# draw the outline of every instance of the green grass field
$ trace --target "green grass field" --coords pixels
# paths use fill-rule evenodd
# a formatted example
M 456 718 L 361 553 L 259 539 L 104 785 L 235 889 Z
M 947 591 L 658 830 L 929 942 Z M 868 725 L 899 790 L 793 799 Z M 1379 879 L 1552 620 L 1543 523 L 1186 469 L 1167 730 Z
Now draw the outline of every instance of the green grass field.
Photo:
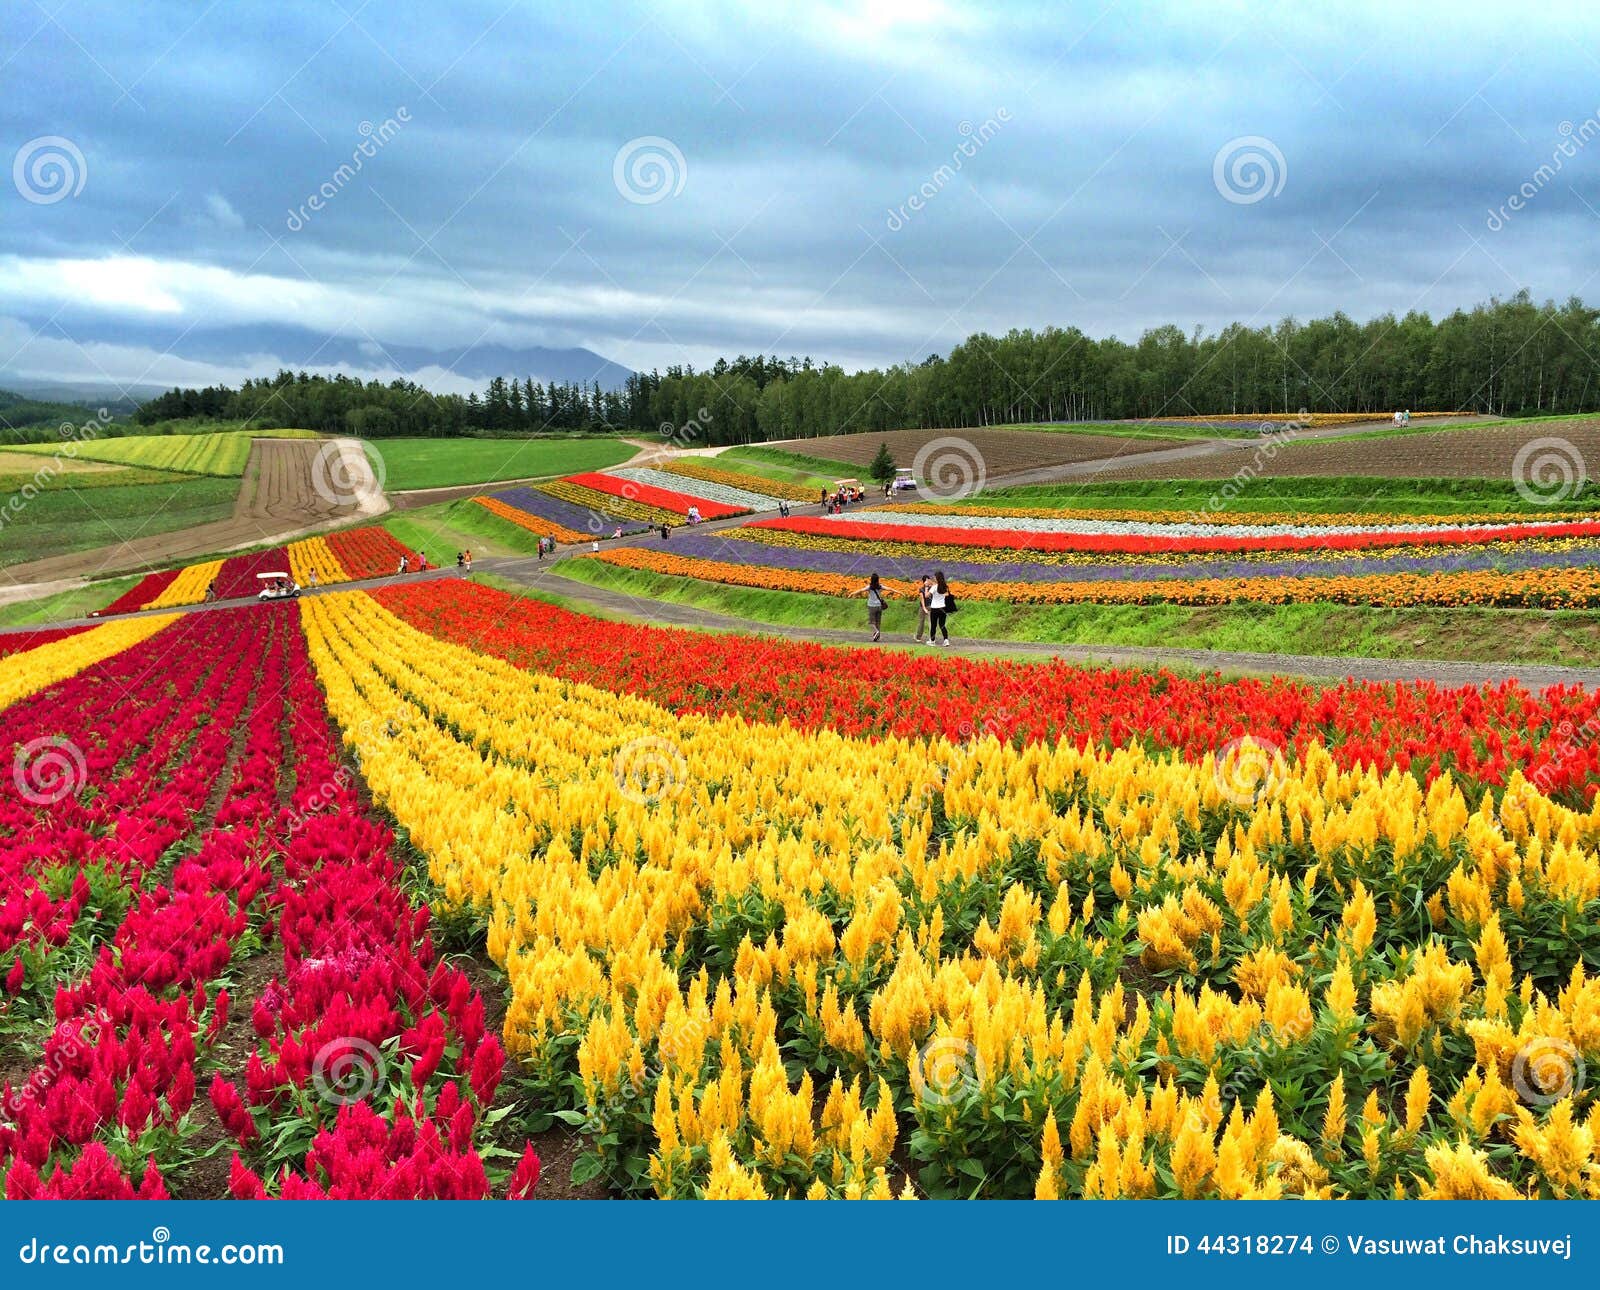
M 1447 433 L 1451 431 L 1538 425 L 1543 423 L 1593 420 L 1597 414 L 1552 414 L 1533 417 L 1473 420 L 1443 424 L 1430 424 L 1428 420 L 1415 421 L 1408 425 L 1354 434 L 1333 436 L 1322 442 L 1397 438 L 1429 433 Z
M 152 536 L 230 517 L 239 486 L 237 479 L 202 476 L 166 476 L 163 481 L 79 489 L 75 480 L 60 477 L 14 511 L 0 512 L 0 568 L 108 545 L 136 536 Z
M 637 449 L 617 438 L 595 437 L 563 439 L 383 439 L 364 443 L 369 456 L 380 463 L 386 490 L 395 491 L 468 485 L 538 477 L 551 477 L 606 468 L 630 459 Z
M 1477 609 L 1401 610 L 1327 604 L 1191 606 L 1018 606 L 966 600 L 954 625 L 955 637 L 1093 645 L 1121 645 L 1356 657 L 1590 665 L 1600 653 L 1600 613 Z M 597 560 L 573 559 L 561 563 L 560 575 L 617 591 L 693 606 L 780 627 L 866 629 L 863 603 L 830 597 L 727 586 L 621 568 Z M 891 600 L 884 618 L 885 637 L 914 635 L 917 615 L 907 603 Z
M 0 626 L 9 627 L 61 622 L 81 618 L 92 611 L 102 609 L 142 579 L 142 573 L 121 578 L 100 581 L 45 597 L 0 606 Z
M 1345 513 L 1380 511 L 1402 514 L 1465 514 L 1487 511 L 1540 513 L 1550 510 L 1523 499 L 1510 481 L 1470 479 L 1391 479 L 1360 477 L 1262 477 L 1247 482 L 1226 505 L 1230 512 Z M 1202 510 L 1230 482 L 1226 479 L 1203 481 L 1130 481 L 1111 483 L 1060 483 L 997 489 L 962 499 L 962 505 L 990 507 L 1053 507 L 1083 509 L 1137 509 L 1188 512 Z
M 439 564 L 453 564 L 455 551 L 470 548 L 476 557 L 533 555 L 536 551 L 537 535 L 499 518 L 469 499 L 404 511 L 392 512 L 383 517 L 382 524 L 397 540 L 411 549 L 424 551 Z
M 104 462 L 133 467 L 186 474 L 236 478 L 242 476 L 249 457 L 251 441 L 257 437 L 296 438 L 317 438 L 316 432 L 303 430 L 256 431 L 232 429 L 219 429 L 212 432 L 108 438 L 84 441 L 76 444 L 76 456 L 79 460 Z M 14 451 L 48 455 L 60 451 L 60 444 L 19 445 Z

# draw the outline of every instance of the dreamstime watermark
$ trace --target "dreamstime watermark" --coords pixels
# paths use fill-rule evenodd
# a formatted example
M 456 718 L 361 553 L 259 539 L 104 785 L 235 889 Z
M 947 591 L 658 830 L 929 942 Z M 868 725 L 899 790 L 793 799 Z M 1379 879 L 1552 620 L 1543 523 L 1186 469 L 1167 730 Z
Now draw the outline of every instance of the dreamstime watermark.
M 681 425 L 675 425 L 670 421 L 661 422 L 657 431 L 667 447 L 671 448 L 685 446 L 697 442 L 702 436 L 702 432 L 709 427 L 713 419 L 711 411 L 705 407 L 700 407 L 695 415 Z
M 412 120 L 408 107 L 402 104 L 392 115 L 376 126 L 364 119 L 357 128 L 362 139 L 353 150 L 349 161 L 342 163 L 296 208 L 290 208 L 286 214 L 286 227 L 291 233 L 300 231 L 337 196 L 363 169 L 366 161 L 370 160 Z
M 57 1266 L 122 1266 L 145 1265 L 172 1266 L 246 1266 L 261 1265 L 282 1266 L 286 1259 L 282 1243 L 224 1244 L 218 1246 L 172 1242 L 170 1230 L 164 1224 L 152 1228 L 150 1239 L 126 1244 L 108 1242 L 62 1241 L 34 1236 L 17 1250 L 19 1262 L 25 1265 Z
M 987 480 L 986 462 L 980 450 L 970 440 L 957 436 L 942 436 L 925 443 L 914 456 L 912 470 L 920 495 L 930 499 L 943 502 L 958 502 L 983 490 Z
M 982 1088 L 987 1078 L 985 1062 L 974 1044 L 969 1041 L 952 1037 L 932 1039 L 917 1052 L 911 1074 L 913 1088 L 920 1088 L 920 1101 L 929 1106 L 950 1106 L 962 1101 Z
M 12 777 L 14 787 L 23 799 L 36 806 L 50 806 L 81 791 L 87 781 L 87 766 L 84 754 L 77 744 L 61 735 L 37 737 L 19 746 L 13 762 Z
M 1498 232 L 1529 204 L 1562 170 L 1566 161 L 1572 159 L 1593 139 L 1600 136 L 1600 109 L 1575 127 L 1570 120 L 1561 122 L 1557 132 L 1563 137 L 1553 150 L 1548 161 L 1541 163 L 1499 207 L 1488 209 L 1485 222 L 1488 231 Z
M 687 183 L 687 162 L 681 150 L 669 139 L 652 135 L 635 137 L 624 144 L 615 155 L 612 170 L 613 183 L 620 195 L 633 204 L 650 205 L 679 196 Z
M 386 1065 L 378 1048 L 362 1037 L 341 1036 L 322 1045 L 314 1057 L 310 1075 L 312 1087 L 323 1101 L 338 1106 L 350 1105 L 368 1096 L 386 1075 Z
M 1545 761 L 1528 775 L 1528 780 L 1542 795 L 1551 796 L 1569 774 L 1575 762 L 1600 740 L 1600 711 L 1592 714 L 1580 725 L 1575 726 L 1571 720 L 1560 721 L 1552 732 L 1553 738 L 1546 748 Z
M 1522 1102 L 1530 1105 L 1549 1106 L 1580 1093 L 1584 1087 L 1586 1072 L 1584 1061 L 1576 1046 L 1569 1041 L 1547 1036 L 1533 1039 L 1523 1044 L 1514 1057 L 1511 1072 L 1513 1086 Z
M 1587 483 L 1586 461 L 1577 445 L 1561 437 L 1542 437 L 1522 444 L 1512 461 L 1511 476 L 1515 490 L 1522 499 L 1532 504 L 1544 506 L 1559 505 L 1577 497 Z
M 49 456 L 27 481 L 0 503 L 0 530 L 16 519 L 31 501 L 66 470 L 65 463 L 77 459 L 79 443 L 96 440 L 102 429 L 111 423 L 112 417 L 107 408 L 100 408 L 90 420 L 80 424 L 62 422 L 58 429 L 58 437 L 64 441 L 63 446 Z
M 1002 107 L 977 126 L 964 119 L 957 128 L 962 140 L 952 152 L 949 161 L 942 164 L 912 193 L 897 207 L 887 209 L 885 224 L 889 232 L 897 232 L 919 213 L 953 181 L 967 162 L 973 158 L 997 136 L 1003 126 L 1013 120 L 1009 109 Z
M 1213 758 L 1213 776 L 1220 795 L 1237 806 L 1249 809 L 1281 792 L 1288 775 L 1288 768 L 1281 746 L 1265 737 L 1247 735 L 1230 741 Z
M 20 1121 L 23 1108 L 30 1103 L 41 1104 L 51 1088 L 68 1074 L 70 1068 L 81 1058 L 97 1049 L 112 1020 L 108 1013 L 98 1009 L 90 1016 L 71 1019 L 57 1023 L 49 1040 L 45 1042 L 41 1061 L 21 1084 L 14 1086 L 0 1103 L 0 1127 L 15 1128 Z
M 1312 426 L 1312 413 L 1302 408 L 1295 418 L 1284 422 L 1263 421 L 1258 428 L 1261 437 L 1252 453 L 1251 460 L 1234 473 L 1220 491 L 1211 495 L 1200 510 L 1190 512 L 1189 523 L 1204 523 L 1212 516 L 1229 508 L 1234 500 L 1252 483 L 1263 474 L 1282 449 L 1305 433 Z
M 631 741 L 618 750 L 613 759 L 612 769 L 616 785 L 624 798 L 639 805 L 654 806 L 668 798 L 677 796 L 684 790 L 688 777 L 688 763 L 681 750 L 672 740 L 659 736 L 646 736 Z
M 1286 183 L 1288 167 L 1284 155 L 1273 141 L 1263 136 L 1239 136 L 1223 144 L 1213 158 L 1212 176 L 1215 189 L 1227 202 L 1238 205 L 1250 205 L 1281 194 Z
M 73 141 L 61 136 L 50 135 L 37 137 L 24 143 L 14 156 L 12 172 L 14 186 L 23 199 L 35 205 L 49 205 L 81 194 L 87 181 L 88 169 L 84 155 Z
M 361 507 L 374 505 L 382 499 L 386 481 L 386 465 L 382 453 L 361 442 L 352 445 L 338 441 L 329 441 L 318 450 L 311 467 L 313 489 L 319 497 L 335 507 Z

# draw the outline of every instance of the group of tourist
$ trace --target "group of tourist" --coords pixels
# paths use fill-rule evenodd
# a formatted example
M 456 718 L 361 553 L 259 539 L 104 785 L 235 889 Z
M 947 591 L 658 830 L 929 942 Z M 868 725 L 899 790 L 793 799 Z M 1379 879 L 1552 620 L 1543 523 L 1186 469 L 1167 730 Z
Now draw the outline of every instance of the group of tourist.
M 915 640 L 920 643 L 926 638 L 928 645 L 949 646 L 948 619 L 959 607 L 942 570 L 922 576 L 915 594 L 918 603 L 919 617 Z M 867 584 L 854 591 L 852 595 L 865 595 L 872 643 L 880 642 L 882 617 L 888 597 L 898 594 L 884 587 L 878 574 L 872 573 Z

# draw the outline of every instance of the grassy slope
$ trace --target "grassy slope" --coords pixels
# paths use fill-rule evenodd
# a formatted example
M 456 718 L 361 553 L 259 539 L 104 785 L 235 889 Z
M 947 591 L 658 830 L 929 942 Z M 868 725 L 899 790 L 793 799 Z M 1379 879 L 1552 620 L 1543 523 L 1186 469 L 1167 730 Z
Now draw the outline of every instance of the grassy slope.
M 92 611 L 102 609 L 139 581 L 143 575 L 132 575 L 127 577 L 96 582 L 83 587 L 37 599 L 0 606 L 0 626 L 9 627 L 66 621 L 82 617 Z
M 1587 665 L 1600 655 L 1600 612 L 1565 613 L 1501 610 L 1396 610 L 1316 604 L 1284 606 L 1241 604 L 1222 606 L 1012 606 L 968 600 L 955 620 L 956 636 L 1081 644 L 1157 646 L 1251 652 Z M 561 574 L 599 586 L 702 608 L 778 626 L 864 629 L 865 615 L 861 603 L 828 597 L 733 587 L 623 569 L 595 560 L 564 561 Z M 906 603 L 892 600 L 885 616 L 884 631 L 897 635 L 915 632 L 916 616 Z
M 621 463 L 634 455 L 636 448 L 614 437 L 565 439 L 387 439 L 365 443 L 368 455 L 381 460 L 387 489 L 394 491 L 475 484 L 531 477 L 554 476 L 599 469 Z
M 431 560 L 441 564 L 453 564 L 456 550 L 470 548 L 477 557 L 535 554 L 538 539 L 535 534 L 495 516 L 471 500 L 461 500 L 400 512 L 392 512 L 382 518 L 381 523 L 404 546 L 425 551 Z
M 128 538 L 166 533 L 230 517 L 239 485 L 237 479 L 198 476 L 171 482 L 75 490 L 59 482 L 29 501 L 0 528 L 0 567 L 47 557 L 114 544 Z
M 755 445 L 732 447 L 711 460 L 711 464 L 720 464 L 733 469 L 811 488 L 832 487 L 836 479 L 853 477 L 865 478 L 862 466 Z
M 1414 514 L 1448 514 L 1483 510 L 1540 512 L 1549 510 L 1522 499 L 1509 481 L 1469 479 L 1389 479 L 1358 477 L 1286 477 L 1253 479 L 1241 487 L 1225 509 L 1231 512 L 1282 511 L 1293 513 L 1383 511 Z M 964 505 L 1159 509 L 1185 512 L 1202 509 L 1230 482 L 1226 479 L 1197 481 L 1131 481 L 1111 483 L 1029 485 L 990 491 L 963 500 Z

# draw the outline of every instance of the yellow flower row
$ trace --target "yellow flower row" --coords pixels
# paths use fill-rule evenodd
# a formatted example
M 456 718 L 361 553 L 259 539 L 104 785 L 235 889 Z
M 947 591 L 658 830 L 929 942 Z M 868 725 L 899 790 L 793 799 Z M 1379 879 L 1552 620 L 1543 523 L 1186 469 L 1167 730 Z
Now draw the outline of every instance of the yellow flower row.
M 318 536 L 291 542 L 287 548 L 289 570 L 295 582 L 303 587 L 311 585 L 311 572 L 315 570 L 319 586 L 348 581 L 348 576 L 339 560 L 322 537 Z
M 1599 1190 L 1587 1093 L 1561 1067 L 1600 1060 L 1600 981 L 1584 975 L 1600 910 L 1600 807 L 1583 814 L 1550 802 L 1519 777 L 1473 810 L 1446 776 L 1427 788 L 1400 772 L 1340 771 L 1319 747 L 1292 764 L 1251 747 L 1196 763 L 1137 750 L 846 737 L 666 711 L 642 700 L 528 673 L 412 629 L 361 593 L 303 603 L 311 659 L 370 788 L 426 857 L 442 911 L 478 918 L 511 986 L 504 1041 L 540 1084 L 579 1123 L 614 1186 L 669 1196 L 884 1195 L 909 1189 L 908 1157 L 919 1189 L 937 1194 L 1145 1196 L 1594 1194 Z
M 197 603 L 203 600 L 207 589 L 220 573 L 223 560 L 213 560 L 185 567 L 161 594 L 144 605 L 144 609 L 166 608 Z
M 119 620 L 9 656 L 0 672 L 0 711 L 51 685 L 69 678 L 95 664 L 147 639 L 175 620 L 174 614 Z

